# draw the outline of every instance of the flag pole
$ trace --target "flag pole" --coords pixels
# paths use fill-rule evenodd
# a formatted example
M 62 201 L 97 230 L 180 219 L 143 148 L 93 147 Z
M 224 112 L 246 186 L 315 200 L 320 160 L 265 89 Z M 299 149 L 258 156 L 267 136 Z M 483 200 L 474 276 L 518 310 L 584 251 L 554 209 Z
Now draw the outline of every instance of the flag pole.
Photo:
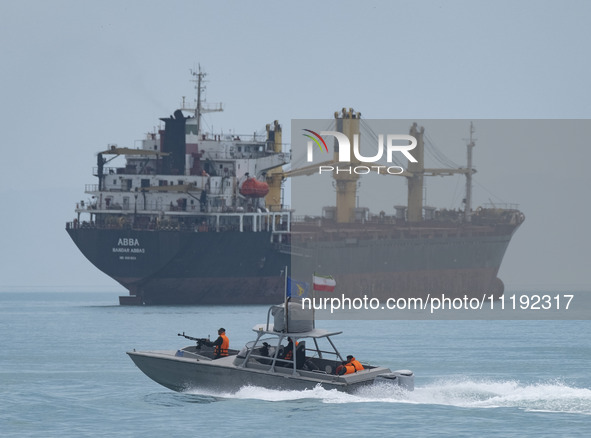
M 288 267 L 286 264 L 285 269 L 285 279 L 284 300 L 284 304 L 285 308 L 284 317 L 285 318 L 284 323 L 285 328 L 286 332 L 289 332 L 288 327 L 288 299 L 287 294 L 288 290 Z
M 312 308 L 313 324 L 313 328 L 315 328 L 315 305 L 314 307 L 315 301 L 315 295 L 314 280 L 316 272 L 313 273 L 313 278 L 311 283 L 312 295 Z

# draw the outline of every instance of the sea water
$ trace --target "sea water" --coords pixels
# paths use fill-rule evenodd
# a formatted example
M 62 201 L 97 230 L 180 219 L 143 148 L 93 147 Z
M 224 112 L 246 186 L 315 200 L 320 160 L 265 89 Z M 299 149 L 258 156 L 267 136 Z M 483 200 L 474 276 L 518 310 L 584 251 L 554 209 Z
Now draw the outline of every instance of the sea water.
M 401 436 L 591 437 L 591 321 L 320 321 L 316 326 L 345 332 L 334 340 L 342 354 L 353 354 L 362 361 L 416 372 L 414 393 L 385 387 L 366 388 L 353 395 L 320 388 L 304 391 L 284 391 L 245 386 L 233 394 L 207 391 L 173 392 L 148 379 L 124 353 L 129 350 L 176 349 L 191 343 L 176 335 L 183 331 L 195 337 L 215 336 L 219 327 L 226 328 L 232 348 L 239 348 L 252 338 L 252 326 L 266 321 L 267 306 L 191 306 L 119 307 L 114 293 L 21 293 L 0 293 L 0 436 L 54 437 L 115 436 L 131 437 L 212 436 Z

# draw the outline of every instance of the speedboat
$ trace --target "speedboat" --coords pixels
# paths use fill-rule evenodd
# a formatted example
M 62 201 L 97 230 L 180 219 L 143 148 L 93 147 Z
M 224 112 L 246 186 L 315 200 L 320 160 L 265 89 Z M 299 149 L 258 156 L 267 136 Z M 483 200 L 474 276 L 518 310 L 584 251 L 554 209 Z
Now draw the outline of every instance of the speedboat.
M 364 386 L 373 385 L 391 385 L 409 391 L 414 390 L 414 373 L 409 370 L 392 371 L 386 367 L 363 364 L 364 369 L 343 375 L 338 368 L 346 362 L 333 342 L 333 338 L 343 332 L 316 328 L 314 320 L 307 315 L 299 304 L 291 302 L 276 306 L 271 306 L 267 314 L 267 323 L 254 325 L 253 330 L 256 335 L 255 339 L 247 343 L 241 351 L 229 349 L 227 356 L 215 358 L 214 348 L 207 346 L 207 339 L 190 337 L 183 333 L 178 335 L 196 341 L 196 345 L 192 345 L 176 350 L 152 351 L 131 351 L 127 353 L 139 369 L 155 382 L 175 391 L 197 390 L 201 389 L 234 392 L 245 386 L 257 386 L 272 389 L 297 390 L 311 389 L 318 386 L 350 393 Z M 291 346 L 291 355 L 287 352 L 284 343 Z M 275 320 L 270 323 L 271 314 Z

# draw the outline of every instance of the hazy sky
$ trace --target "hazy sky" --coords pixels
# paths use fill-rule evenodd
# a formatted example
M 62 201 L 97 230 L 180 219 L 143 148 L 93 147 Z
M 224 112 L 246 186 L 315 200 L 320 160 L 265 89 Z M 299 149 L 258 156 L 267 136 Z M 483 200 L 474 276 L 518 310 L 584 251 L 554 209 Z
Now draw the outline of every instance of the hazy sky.
M 245 133 L 262 130 L 276 118 L 283 124 L 288 141 L 290 119 L 330 118 L 341 107 L 354 107 L 366 118 L 437 119 L 588 119 L 591 115 L 591 61 L 589 55 L 591 4 L 585 1 L 340 1 L 259 2 L 149 1 L 24 1 L 0 3 L 0 43 L 2 58 L 0 93 L 3 146 L 0 177 L 0 290 L 125 290 L 86 261 L 64 231 L 66 221 L 73 220 L 75 203 L 87 197 L 83 185 L 97 183 L 91 172 L 98 152 L 111 143 L 131 147 L 178 107 L 182 96 L 195 96 L 189 72 L 199 64 L 208 74 L 207 101 L 224 103 L 226 112 L 206 117 L 207 127 Z M 492 197 L 519 204 L 527 218 L 510 245 L 499 275 L 509 287 L 573 288 L 590 286 L 589 177 L 589 122 L 549 124 L 544 142 L 524 131 L 517 140 L 490 143 L 491 133 L 477 129 L 475 204 L 486 202 Z M 455 161 L 464 163 L 466 128 L 455 144 L 430 132 L 430 138 Z M 433 205 L 459 207 L 452 194 Z M 570 129 L 567 142 L 559 129 Z

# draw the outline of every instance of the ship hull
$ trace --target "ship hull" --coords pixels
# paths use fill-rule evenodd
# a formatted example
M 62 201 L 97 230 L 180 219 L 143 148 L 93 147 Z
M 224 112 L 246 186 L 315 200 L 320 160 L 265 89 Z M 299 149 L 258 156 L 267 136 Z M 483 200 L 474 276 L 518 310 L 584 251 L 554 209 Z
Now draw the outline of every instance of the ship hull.
M 129 290 L 131 298 L 122 297 L 120 303 L 125 304 L 258 304 L 278 302 L 283 296 L 284 290 L 281 272 L 289 263 L 289 255 L 278 252 L 270 242 L 271 233 L 217 232 L 164 231 L 83 228 L 75 229 L 69 228 L 68 232 L 73 241 L 91 263 Z
M 337 280 L 338 292 L 350 297 L 367 296 L 382 299 L 393 297 L 425 297 L 429 294 L 444 294 L 451 297 L 458 296 L 481 297 L 485 294 L 501 295 L 503 287 L 496 274 L 516 226 L 501 232 L 475 233 L 466 232 L 438 237 L 432 234 L 404 237 L 390 235 L 337 238 L 327 239 L 322 233 L 311 238 L 309 233 L 293 234 L 291 247 L 274 243 L 270 232 L 210 232 L 82 228 L 68 228 L 68 233 L 81 251 L 94 265 L 129 290 L 129 297 L 121 297 L 120 304 L 148 304 L 152 305 L 185 304 L 263 304 L 281 301 L 284 295 L 284 280 L 280 274 L 286 265 L 295 278 L 307 279 L 315 272 L 331 274 Z

